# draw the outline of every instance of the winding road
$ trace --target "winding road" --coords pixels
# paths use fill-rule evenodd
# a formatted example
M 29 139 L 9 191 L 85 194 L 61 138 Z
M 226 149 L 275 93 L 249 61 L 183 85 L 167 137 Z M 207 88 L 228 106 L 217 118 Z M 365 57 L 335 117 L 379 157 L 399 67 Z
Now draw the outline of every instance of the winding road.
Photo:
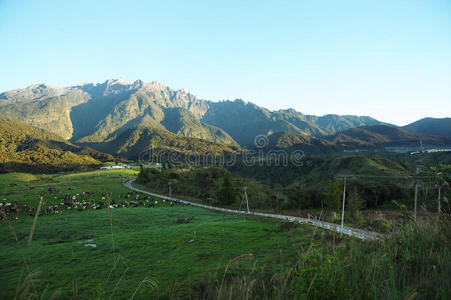
M 180 199 L 150 192 L 142 190 L 132 186 L 134 179 L 124 182 L 124 186 L 136 192 L 142 193 L 159 198 L 202 208 L 224 212 L 258 216 L 279 219 L 294 223 L 309 224 L 313 226 L 333 231 L 350 236 L 358 238 L 362 240 L 370 240 L 382 238 L 384 235 L 380 233 L 344 226 L 338 225 L 333 223 L 305 218 L 292 216 L 255 212 L 249 212 L 218 207 L 201 204 Z

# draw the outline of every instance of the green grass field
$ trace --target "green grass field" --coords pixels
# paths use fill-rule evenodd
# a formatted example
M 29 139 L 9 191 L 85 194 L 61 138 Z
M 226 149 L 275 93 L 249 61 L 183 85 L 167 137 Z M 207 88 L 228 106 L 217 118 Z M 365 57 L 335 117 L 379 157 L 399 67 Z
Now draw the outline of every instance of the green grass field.
M 120 208 L 112 209 L 112 233 L 110 225 L 108 209 L 79 211 L 75 210 L 66 211 L 61 215 L 43 215 L 38 218 L 31 246 L 27 248 L 27 241 L 33 219 L 22 212 L 17 213 L 19 219 L 10 221 L 18 240 L 14 236 L 6 222 L 0 222 L 0 234 L 2 238 L 0 245 L 0 299 L 14 298 L 18 282 L 25 285 L 19 289 L 20 294 L 28 288 L 40 296 L 45 292 L 44 299 L 48 298 L 59 289 L 62 299 L 68 299 L 73 293 L 73 279 L 76 278 L 79 299 L 94 298 L 105 298 L 130 299 L 136 290 L 135 298 L 147 299 L 151 297 L 168 298 L 171 292 L 178 297 L 185 298 L 196 293 L 210 282 L 221 281 L 227 264 L 236 257 L 243 254 L 252 253 L 253 257 L 244 258 L 228 269 L 227 277 L 257 268 L 271 273 L 285 268 L 295 263 L 301 248 L 310 246 L 313 230 L 309 227 L 299 226 L 285 231 L 283 224 L 270 220 L 214 212 L 193 207 L 176 205 L 172 207 L 167 203 L 160 203 L 154 207 Z M 136 173 L 130 169 L 116 171 L 86 172 L 37 176 L 25 174 L 12 174 L 0 175 L 2 196 L 9 201 L 15 199 L 30 206 L 36 206 L 39 201 L 39 195 L 43 195 L 45 205 L 59 204 L 62 194 L 74 195 L 89 191 L 95 193 L 89 197 L 99 200 L 107 192 L 112 192 L 112 200 L 125 198 L 129 190 L 122 186 L 123 179 Z M 36 281 L 24 280 L 24 276 L 31 273 Z M 85 247 L 85 242 L 96 244 L 97 248 Z M 57 192 L 48 192 L 50 186 L 56 187 Z
M 10 203 L 20 211 L 11 213 L 0 222 L 0 299 L 51 299 L 54 294 L 60 299 L 73 298 L 75 281 L 78 299 L 325 299 L 447 299 L 451 291 L 450 220 L 444 216 L 440 221 L 425 227 L 407 224 L 387 239 L 370 242 L 364 242 L 315 229 L 306 225 L 296 225 L 269 219 L 222 213 L 166 202 L 142 195 L 138 197 L 142 203 L 139 207 L 115 208 L 109 210 L 106 205 L 100 209 L 73 207 L 67 210 L 67 203 L 75 196 L 76 201 L 90 203 L 106 202 L 108 198 L 120 204 L 136 199 L 136 195 L 123 186 L 123 181 L 137 174 L 137 170 L 110 170 L 44 175 L 35 175 L 15 173 L 0 175 L 0 202 L 5 213 L 5 203 Z M 29 209 L 36 207 L 43 196 L 42 215 L 38 216 L 31 244 L 27 246 L 33 222 Z M 63 214 L 46 213 L 46 208 L 57 205 Z M 97 247 L 85 247 L 93 243 Z
M 137 170 L 127 169 L 120 169 L 118 170 L 74 172 L 46 175 L 38 175 L 22 173 L 16 173 L 0 174 L 0 200 L 4 202 L 10 202 L 17 200 L 22 204 L 37 207 L 40 196 L 43 196 L 43 207 L 60 203 L 65 194 L 71 196 L 79 194 L 78 199 L 93 200 L 101 200 L 106 193 L 112 193 L 113 198 L 122 198 L 130 191 L 122 186 L 122 181 L 137 174 Z M 92 192 L 93 196 L 84 196 L 82 192 Z M 26 215 L 25 211 L 22 210 L 17 216 Z M 51 192 L 48 188 L 55 188 Z M 70 213 L 66 209 L 65 213 Z

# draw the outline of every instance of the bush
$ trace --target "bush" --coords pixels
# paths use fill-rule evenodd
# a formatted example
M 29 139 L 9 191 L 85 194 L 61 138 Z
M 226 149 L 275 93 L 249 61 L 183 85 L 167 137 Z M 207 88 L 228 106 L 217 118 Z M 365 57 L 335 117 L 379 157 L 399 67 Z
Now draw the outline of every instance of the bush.
M 374 220 L 368 221 L 364 224 L 366 228 L 370 229 L 369 230 L 383 233 L 387 233 L 392 232 L 393 228 L 392 224 L 386 219 L 384 218 L 378 218 Z

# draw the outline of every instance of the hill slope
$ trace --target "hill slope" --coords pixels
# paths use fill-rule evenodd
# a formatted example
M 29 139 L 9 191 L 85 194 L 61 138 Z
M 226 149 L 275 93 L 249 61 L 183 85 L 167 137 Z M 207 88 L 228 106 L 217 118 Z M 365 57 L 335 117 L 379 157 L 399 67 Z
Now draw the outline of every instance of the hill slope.
M 44 172 L 49 171 L 74 169 L 101 164 L 101 160 L 110 160 L 115 159 L 110 155 L 105 154 L 92 149 L 75 146 L 47 131 L 18 122 L 12 121 L 0 115 L 0 172 L 15 170 L 39 171 Z
M 144 127 L 146 126 L 134 126 L 125 130 L 119 134 L 112 137 L 106 142 L 96 144 L 94 143 L 87 143 L 85 144 L 109 153 L 132 159 L 147 159 L 151 153 L 159 155 L 165 156 L 172 152 L 178 153 L 183 155 L 188 154 L 195 154 L 199 155 L 209 153 L 217 154 L 230 153 L 240 150 L 240 146 L 234 145 L 220 144 L 201 139 L 189 137 L 183 137 L 163 129 Z M 178 159 L 178 156 L 172 159 Z
M 432 135 L 448 137 L 451 137 L 451 118 L 424 118 L 405 126 L 401 127 L 404 130 L 415 133 L 427 134 Z
M 344 131 L 324 138 L 329 141 L 340 147 L 345 148 L 386 147 L 420 147 L 420 143 L 422 140 L 424 146 L 430 147 L 441 146 L 447 146 L 451 145 L 451 138 L 441 137 L 429 135 L 412 133 L 408 132 L 392 126 L 380 125 L 374 126 L 365 126 L 349 129 Z
M 301 150 L 308 154 L 322 154 L 339 153 L 345 150 L 353 150 L 362 149 L 383 151 L 388 147 L 420 148 L 421 142 L 425 148 L 443 147 L 447 147 L 451 146 L 451 138 L 420 134 L 408 132 L 392 126 L 382 125 L 376 125 L 372 126 L 364 126 L 353 128 L 328 136 L 324 136 L 320 138 L 313 137 L 291 132 L 278 132 L 269 136 L 266 150 L 277 149 L 283 149 L 288 151 Z
M 323 154 L 335 152 L 339 152 L 340 150 L 336 145 L 324 139 L 307 136 L 301 134 L 297 134 L 292 132 L 279 132 L 273 134 L 269 136 L 268 143 L 268 149 L 283 149 L 289 151 L 301 150 L 306 153 Z
M 403 164 L 391 159 L 377 155 L 357 155 L 354 154 L 350 155 L 320 155 L 308 155 L 304 157 L 304 162 L 302 166 L 296 165 L 255 164 L 251 166 L 239 162 L 229 168 L 229 170 L 242 176 L 252 178 L 265 183 L 276 184 L 281 184 L 285 186 L 294 185 L 304 185 L 305 189 L 317 188 L 322 189 L 330 182 L 335 180 L 341 176 L 355 174 L 353 175 L 396 176 L 406 176 L 411 175 L 413 171 Z
M 258 106 L 252 103 L 247 103 L 241 100 L 226 101 L 211 103 L 209 108 L 203 116 L 201 120 L 206 123 L 216 126 L 223 129 L 231 135 L 239 144 L 249 147 L 254 147 L 254 138 L 260 134 L 270 135 L 276 132 L 291 132 L 308 136 L 319 137 L 335 133 L 335 132 L 358 126 L 382 124 L 382 123 L 369 117 L 329 115 L 326 115 L 321 117 L 309 115 L 305 115 L 292 109 L 286 110 L 272 111 Z

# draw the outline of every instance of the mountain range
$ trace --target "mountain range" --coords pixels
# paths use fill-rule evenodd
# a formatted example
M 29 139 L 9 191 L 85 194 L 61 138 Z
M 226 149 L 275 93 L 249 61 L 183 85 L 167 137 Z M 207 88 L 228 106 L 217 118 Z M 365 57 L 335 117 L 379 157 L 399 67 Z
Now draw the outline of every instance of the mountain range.
M 145 83 L 140 80 L 130 83 L 111 79 L 99 84 L 85 84 L 69 87 L 52 87 L 45 84 L 32 85 L 26 88 L 9 91 L 0 94 L 0 113 L 12 119 L 52 131 L 65 138 L 77 143 L 102 142 L 107 141 L 125 129 L 138 125 L 166 130 L 182 136 L 199 138 L 226 144 L 239 144 L 247 147 L 252 146 L 254 137 L 258 134 L 269 134 L 282 131 L 289 131 L 306 135 L 323 136 L 357 126 L 381 124 L 377 120 L 367 117 L 328 115 L 321 117 L 301 114 L 292 109 L 286 110 L 272 111 L 241 100 L 216 102 L 198 99 L 193 95 L 182 90 L 174 90 L 157 82 Z
M 200 99 L 182 89 L 175 90 L 156 82 L 146 83 L 140 80 L 128 84 L 120 79 L 111 79 L 98 84 L 89 83 L 68 87 L 53 87 L 46 84 L 38 84 L 23 88 L 0 93 L 0 115 L 53 133 L 69 143 L 82 147 L 90 147 L 116 155 L 131 157 L 137 153 L 137 147 L 146 147 L 157 144 L 168 149 L 196 152 L 207 150 L 233 152 L 243 147 L 254 148 L 254 138 L 259 134 L 269 135 L 269 147 L 284 148 L 303 147 L 312 151 L 325 153 L 358 147 L 381 147 L 419 144 L 419 139 L 434 145 L 448 145 L 449 141 L 446 137 L 451 137 L 450 126 L 451 119 L 423 119 L 401 128 L 381 122 L 368 116 L 338 115 L 312 116 L 303 114 L 292 109 L 272 111 L 252 103 L 241 100 L 216 102 Z M 430 137 L 436 135 L 441 137 Z

